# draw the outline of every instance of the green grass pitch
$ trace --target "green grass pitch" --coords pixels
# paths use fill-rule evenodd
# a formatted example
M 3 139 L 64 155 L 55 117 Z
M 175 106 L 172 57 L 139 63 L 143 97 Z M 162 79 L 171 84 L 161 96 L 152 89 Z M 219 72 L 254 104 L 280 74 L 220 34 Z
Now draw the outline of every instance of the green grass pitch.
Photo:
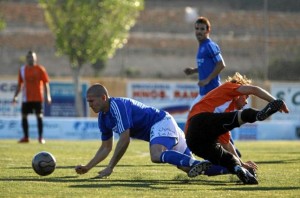
M 48 140 L 45 145 L 38 144 L 36 140 L 32 140 L 29 144 L 18 144 L 16 140 L 0 140 L 0 151 L 1 155 L 0 166 L 0 197 L 100 197 L 107 198 L 114 197 L 118 198 L 147 197 L 181 197 L 185 198 L 200 197 L 224 197 L 228 198 L 241 197 L 300 197 L 300 141 L 237 141 L 236 145 L 242 153 L 244 161 L 251 160 L 255 161 L 259 166 L 258 177 L 259 185 L 244 185 L 238 182 L 238 178 L 233 175 L 226 175 L 210 177 L 204 176 L 199 176 L 195 178 L 188 178 L 186 174 L 177 169 L 173 166 L 165 164 L 155 164 L 150 162 L 148 143 L 141 141 L 133 140 L 123 158 L 119 163 L 110 177 L 105 179 L 92 179 L 107 163 L 111 155 L 103 162 L 86 174 L 80 176 L 75 173 L 74 167 L 79 164 L 85 164 L 93 157 L 101 143 L 100 141 L 74 141 Z M 43 177 L 37 175 L 31 167 L 31 161 L 34 155 L 41 151 L 47 151 L 51 153 L 56 157 L 57 163 L 57 168 L 51 175 Z

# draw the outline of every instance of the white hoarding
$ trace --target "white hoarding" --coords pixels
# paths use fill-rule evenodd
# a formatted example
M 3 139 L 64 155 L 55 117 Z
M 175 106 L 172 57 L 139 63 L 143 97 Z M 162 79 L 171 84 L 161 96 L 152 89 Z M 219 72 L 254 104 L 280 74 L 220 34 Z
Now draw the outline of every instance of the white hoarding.
M 188 111 L 193 100 L 193 99 L 197 97 L 198 93 L 198 86 L 193 82 L 162 82 L 164 81 L 156 82 L 148 81 L 137 82 L 131 81 L 133 82 L 128 82 L 127 87 L 127 97 L 132 98 L 144 103 L 144 104 L 152 106 L 166 111 L 173 115 L 177 119 L 186 119 Z
M 277 98 L 283 99 L 286 103 L 291 113 L 287 114 L 281 113 L 276 113 L 270 117 L 273 120 L 300 120 L 300 83 L 272 83 L 271 86 L 271 94 Z
M 44 117 L 44 135 L 45 139 L 63 139 L 67 140 L 68 139 L 77 140 L 100 139 L 100 132 L 98 126 L 97 118 L 78 118 L 48 117 Z M 0 139 L 18 139 L 23 137 L 23 133 L 21 125 L 21 117 L 0 117 Z M 37 131 L 37 122 L 35 116 L 31 115 L 29 117 L 29 135 L 31 139 L 37 139 L 38 132 Z

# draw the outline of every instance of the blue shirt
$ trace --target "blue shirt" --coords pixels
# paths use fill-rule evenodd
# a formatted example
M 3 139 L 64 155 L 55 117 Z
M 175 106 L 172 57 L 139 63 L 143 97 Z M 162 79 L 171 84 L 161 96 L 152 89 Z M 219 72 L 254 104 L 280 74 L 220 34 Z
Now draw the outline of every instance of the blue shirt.
M 111 97 L 109 103 L 110 101 L 110 106 L 109 111 L 105 113 L 101 112 L 98 115 L 98 122 L 99 128 L 102 133 L 101 138 L 104 141 L 109 139 L 113 136 L 113 132 L 120 134 L 126 130 L 130 128 L 130 137 L 150 142 L 150 131 L 152 126 L 157 122 L 162 120 L 166 116 L 166 112 L 152 107 L 147 106 L 144 104 L 135 100 L 127 98 L 115 98 Z
M 210 39 L 208 38 L 202 42 L 198 49 L 197 58 L 196 56 L 198 71 L 198 76 L 199 80 L 202 80 L 207 78 L 212 72 L 215 68 L 218 62 L 222 61 L 222 57 L 220 49 L 218 45 Z M 205 95 L 210 91 L 215 88 L 222 84 L 221 83 L 220 75 L 218 75 L 207 84 L 207 85 L 199 87 L 199 91 L 200 95 Z

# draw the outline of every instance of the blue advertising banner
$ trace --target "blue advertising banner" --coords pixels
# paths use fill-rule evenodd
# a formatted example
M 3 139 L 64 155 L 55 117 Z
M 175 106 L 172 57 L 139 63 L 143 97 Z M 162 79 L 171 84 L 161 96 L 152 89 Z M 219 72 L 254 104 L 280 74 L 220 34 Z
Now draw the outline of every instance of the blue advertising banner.
M 16 104 L 13 104 L 12 101 L 14 95 L 17 87 L 17 82 L 12 80 L 1 80 L 0 83 L 0 116 L 16 116 L 20 115 L 21 107 L 21 95 L 20 93 L 19 99 Z
M 50 89 L 52 98 L 52 102 L 51 105 L 45 104 L 44 110 L 44 114 L 45 116 L 58 117 L 76 117 L 75 98 L 74 88 L 74 84 L 70 82 L 51 82 L 50 85 Z M 89 115 L 89 109 L 85 98 L 86 92 L 88 88 L 88 83 L 82 83 L 81 86 L 81 93 L 83 105 L 83 116 L 86 117 Z

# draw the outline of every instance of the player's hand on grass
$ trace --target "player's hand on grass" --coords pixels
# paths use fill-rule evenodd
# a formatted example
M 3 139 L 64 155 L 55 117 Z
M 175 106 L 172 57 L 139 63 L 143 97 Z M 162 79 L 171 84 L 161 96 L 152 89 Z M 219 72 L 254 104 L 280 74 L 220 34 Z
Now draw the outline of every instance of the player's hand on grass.
M 110 167 L 106 167 L 106 168 L 99 172 L 98 171 L 99 175 L 98 174 L 97 178 L 104 178 L 110 176 L 113 171 L 114 170 Z
M 252 161 L 249 161 L 242 163 L 242 166 L 247 169 L 251 169 L 250 168 L 257 170 L 258 168 L 257 164 Z
M 75 169 L 76 173 L 80 174 L 84 174 L 88 172 L 88 168 L 86 166 L 82 165 L 79 165 L 75 167 Z

